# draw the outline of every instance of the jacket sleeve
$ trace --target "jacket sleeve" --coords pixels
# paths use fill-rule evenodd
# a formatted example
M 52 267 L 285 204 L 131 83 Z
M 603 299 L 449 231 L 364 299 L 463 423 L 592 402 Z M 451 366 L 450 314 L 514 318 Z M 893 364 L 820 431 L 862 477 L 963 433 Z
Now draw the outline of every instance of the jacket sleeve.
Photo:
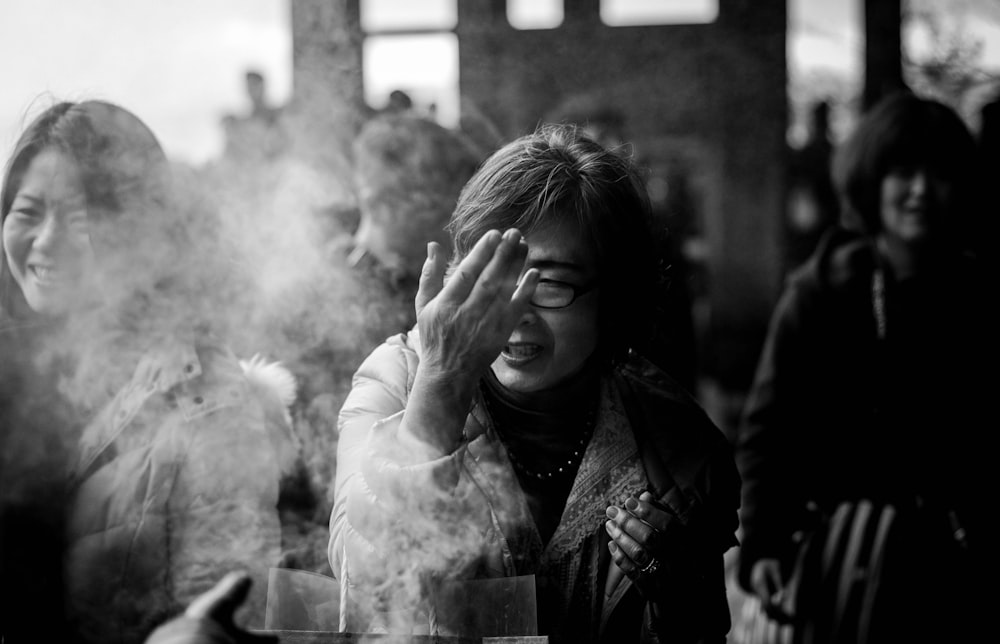
M 482 534 L 490 525 L 488 505 L 461 465 L 468 448 L 463 444 L 454 453 L 438 458 L 426 458 L 427 448 L 417 439 L 399 429 L 405 408 L 410 375 L 415 369 L 416 355 L 399 342 L 389 342 L 376 349 L 359 368 L 338 419 L 339 435 L 334 505 L 330 523 L 329 560 L 335 576 L 340 580 L 342 627 L 363 628 L 372 617 L 351 612 L 366 606 L 382 612 L 413 610 L 423 594 L 428 576 L 459 577 L 477 559 L 482 547 Z
M 668 567 L 669 577 L 647 605 L 641 642 L 725 642 L 731 623 L 725 576 L 724 554 L 738 544 L 736 536 L 739 525 L 740 481 L 730 444 L 710 421 L 703 419 L 704 433 L 713 436 L 710 456 L 688 481 L 681 480 L 660 499 L 683 524 L 683 528 L 665 533 L 678 556 L 672 557 Z M 698 425 L 700 413 L 690 423 Z
M 741 523 L 743 532 L 739 563 L 739 582 L 749 591 L 749 573 L 754 563 L 763 557 L 780 558 L 788 554 L 796 521 L 796 509 L 805 507 L 805 498 L 799 493 L 802 486 L 790 486 L 786 482 L 803 480 L 798 473 L 797 442 L 803 438 L 800 424 L 810 413 L 802 408 L 807 398 L 804 388 L 810 386 L 807 361 L 809 355 L 807 333 L 807 303 L 801 290 L 793 283 L 784 292 L 773 314 L 741 422 L 737 439 L 737 461 L 743 481 Z
M 251 593 L 236 620 L 250 627 L 262 627 L 269 567 L 277 565 L 280 554 L 280 525 L 277 508 L 280 473 L 277 456 L 269 432 L 268 419 L 236 361 L 199 351 L 204 373 L 200 379 L 178 393 L 177 400 L 185 421 L 176 428 L 181 458 L 168 512 L 169 566 L 174 597 L 182 606 L 209 589 L 225 574 L 233 570 L 245 570 L 252 579 Z

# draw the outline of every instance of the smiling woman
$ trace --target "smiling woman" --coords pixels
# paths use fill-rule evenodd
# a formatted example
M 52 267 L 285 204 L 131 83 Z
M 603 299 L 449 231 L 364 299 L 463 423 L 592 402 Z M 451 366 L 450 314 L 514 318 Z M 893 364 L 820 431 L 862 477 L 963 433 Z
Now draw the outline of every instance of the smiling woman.
M 94 254 L 89 237 L 82 179 L 76 163 L 55 149 L 41 152 L 28 165 L 3 226 L 3 252 L 10 259 L 9 268 L 13 279 L 24 295 L 25 302 L 32 310 L 49 315 L 62 315 L 81 305 L 88 297 L 89 281 L 94 265 Z
M 232 568 L 247 569 L 259 587 L 247 608 L 262 616 L 265 570 L 278 562 L 280 542 L 277 502 L 280 470 L 291 438 L 283 395 L 254 378 L 261 361 L 242 365 L 226 346 L 223 324 L 205 315 L 217 302 L 216 285 L 227 277 L 222 265 L 201 257 L 212 214 L 195 208 L 176 194 L 168 160 L 152 131 L 131 112 L 108 102 L 58 103 L 39 115 L 23 132 L 4 171 L 0 203 L 3 248 L 0 260 L 0 538 L 0 641 L 141 642 L 145 635 Z
M 639 355 L 651 335 L 647 310 L 657 294 L 648 205 L 643 187 L 631 163 L 568 126 L 546 126 L 497 150 L 465 185 L 449 225 L 455 252 L 449 269 L 437 243 L 430 243 L 416 298 L 417 326 L 408 333 L 390 338 L 361 364 L 339 418 L 338 464 L 329 555 L 341 585 L 341 630 L 407 632 L 478 636 L 502 634 L 467 630 L 440 590 L 453 581 L 533 575 L 537 596 L 538 631 L 554 642 L 638 642 L 656 636 L 673 641 L 724 641 L 729 625 L 721 556 L 735 543 L 739 483 L 726 439 L 685 390 Z
M 782 598 L 794 594 L 793 579 L 810 579 L 820 574 L 804 557 L 796 575 L 791 574 L 802 534 L 826 520 L 832 525 L 862 509 L 909 526 L 888 543 L 879 577 L 869 577 L 851 558 L 868 558 L 851 547 L 842 558 L 848 530 L 840 544 L 832 527 L 823 566 L 835 561 L 815 595 L 804 600 L 796 624 L 826 632 L 843 632 L 850 641 L 969 641 L 985 628 L 989 611 L 973 591 L 997 576 L 996 529 L 992 516 L 994 480 L 988 425 L 994 414 L 990 400 L 997 386 L 996 374 L 980 366 L 997 364 L 996 312 L 988 293 L 993 287 L 993 271 L 976 251 L 980 183 L 974 139 L 957 113 L 945 105 L 906 92 L 886 97 L 868 112 L 834 155 L 833 174 L 852 229 L 832 228 L 808 261 L 791 276 L 775 310 L 740 429 L 738 455 L 745 488 L 739 582 L 772 610 L 781 609 Z M 864 522 L 857 518 L 852 544 L 858 546 Z M 884 520 L 879 535 L 889 534 Z

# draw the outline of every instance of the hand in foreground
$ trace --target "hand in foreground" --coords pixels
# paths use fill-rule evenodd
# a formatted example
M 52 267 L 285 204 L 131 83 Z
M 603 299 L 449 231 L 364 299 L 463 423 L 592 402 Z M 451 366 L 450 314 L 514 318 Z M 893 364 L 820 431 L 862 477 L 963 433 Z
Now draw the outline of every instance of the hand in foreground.
M 539 278 L 538 270 L 531 269 L 521 276 L 528 250 L 518 230 L 510 229 L 501 235 L 496 229 L 487 232 L 460 263 L 445 284 L 446 261 L 436 243 L 430 242 L 415 301 L 421 347 L 419 364 L 403 422 L 417 435 L 444 453 L 448 453 L 458 441 L 479 379 L 500 353 L 520 319 L 528 309 Z
M 672 541 L 676 547 L 678 539 L 684 538 L 680 531 L 684 529 L 668 509 L 656 501 L 650 492 L 644 491 L 639 496 L 627 499 L 623 507 L 610 505 L 606 512 L 608 519 L 604 525 L 611 538 L 608 546 L 615 564 L 644 591 L 654 591 L 664 572 L 663 565 L 669 558 Z
M 276 636 L 252 634 L 237 627 L 233 620 L 234 613 L 247 597 L 252 581 L 245 573 L 231 572 L 221 579 L 215 586 L 198 597 L 188 606 L 183 615 L 174 618 L 160 626 L 150 635 L 144 644 L 274 644 L 279 641 Z
M 421 364 L 432 368 L 442 375 L 477 379 L 497 357 L 517 323 L 528 308 L 530 299 L 537 284 L 538 271 L 530 271 L 518 282 L 529 249 L 517 229 L 509 229 L 502 235 L 496 230 L 488 231 L 458 265 L 446 283 L 444 279 L 446 263 L 437 244 L 433 242 L 428 246 L 428 257 L 423 269 L 415 302 L 422 347 Z

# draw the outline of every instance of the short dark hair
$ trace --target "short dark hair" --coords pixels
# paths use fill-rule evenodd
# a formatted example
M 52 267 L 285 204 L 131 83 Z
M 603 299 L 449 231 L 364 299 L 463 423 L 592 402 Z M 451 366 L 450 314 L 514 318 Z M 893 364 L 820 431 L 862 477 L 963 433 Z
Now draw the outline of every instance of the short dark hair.
M 465 256 L 488 230 L 517 228 L 525 235 L 550 223 L 569 220 L 577 223 L 596 252 L 601 290 L 599 352 L 608 363 L 624 357 L 629 349 L 641 350 L 651 338 L 659 288 L 659 278 L 651 219 L 651 208 L 644 183 L 630 159 L 611 151 L 584 135 L 576 125 L 543 124 L 532 133 L 510 142 L 488 158 L 463 188 L 448 227 L 452 235 L 454 250 L 453 264 Z
M 969 216 L 975 203 L 978 172 L 976 165 L 976 141 L 958 113 L 942 103 L 904 91 L 887 96 L 874 106 L 861 119 L 846 141 L 836 149 L 832 164 L 833 181 L 841 197 L 846 227 L 859 229 L 867 235 L 877 235 L 881 229 L 880 206 L 881 181 L 894 166 L 924 165 L 937 169 L 953 181 L 957 207 L 949 216 Z M 964 228 L 960 221 L 952 221 L 953 226 Z

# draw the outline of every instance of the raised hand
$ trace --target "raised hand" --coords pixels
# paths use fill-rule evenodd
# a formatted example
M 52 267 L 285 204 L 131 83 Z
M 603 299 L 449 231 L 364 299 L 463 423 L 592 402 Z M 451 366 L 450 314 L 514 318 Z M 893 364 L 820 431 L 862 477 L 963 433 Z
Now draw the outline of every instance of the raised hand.
M 445 284 L 445 259 L 436 243 L 430 243 L 415 302 L 421 347 L 419 365 L 403 422 L 410 431 L 447 453 L 459 440 L 477 382 L 497 357 L 520 319 L 528 309 L 539 278 L 537 270 L 529 270 L 521 276 L 528 250 L 518 230 L 511 229 L 502 234 L 495 230 L 487 232 L 460 263 Z
M 417 317 L 422 347 L 421 364 L 434 369 L 442 375 L 478 378 L 496 358 L 518 321 L 527 309 L 537 281 L 537 271 L 531 271 L 518 283 L 528 249 L 517 230 L 511 228 L 502 235 L 494 230 L 487 232 L 455 269 L 447 282 L 443 285 L 444 263 L 436 243 L 432 242 L 428 258 L 423 270 L 416 299 Z

